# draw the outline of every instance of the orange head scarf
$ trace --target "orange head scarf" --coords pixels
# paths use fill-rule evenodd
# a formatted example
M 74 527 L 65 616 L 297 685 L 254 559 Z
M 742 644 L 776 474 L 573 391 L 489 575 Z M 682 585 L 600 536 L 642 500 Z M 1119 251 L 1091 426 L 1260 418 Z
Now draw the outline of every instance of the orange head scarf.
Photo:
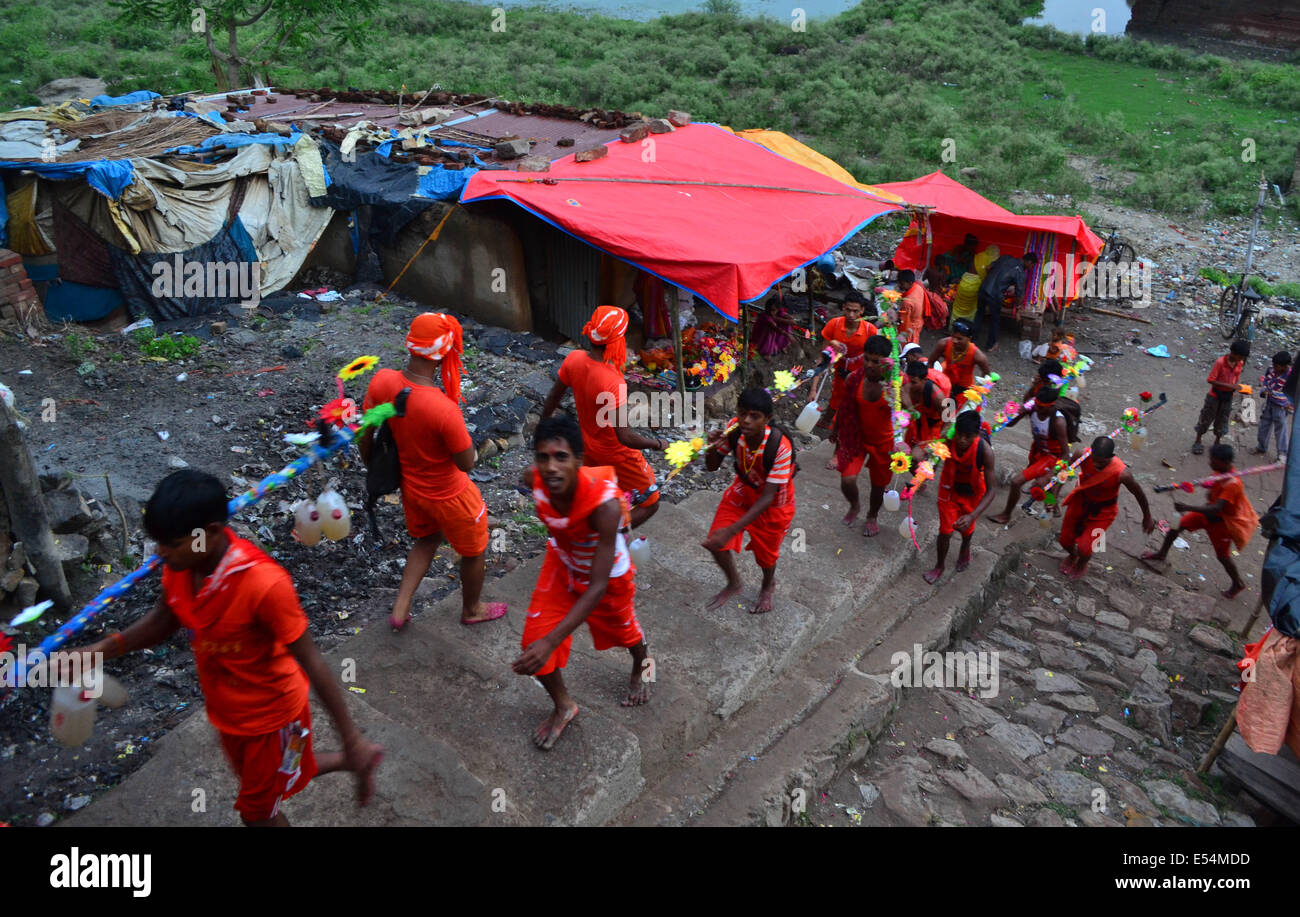
M 626 366 L 626 345 L 624 337 L 629 321 L 627 311 L 613 306 L 603 305 L 596 309 L 591 318 L 583 327 L 583 333 L 594 345 L 604 345 L 603 361 L 621 370 Z
M 407 349 L 412 355 L 440 363 L 444 391 L 451 400 L 458 404 L 460 400 L 460 383 L 462 368 L 461 355 L 463 351 L 462 329 L 458 321 L 450 315 L 439 313 L 424 313 L 414 318 L 406 339 Z

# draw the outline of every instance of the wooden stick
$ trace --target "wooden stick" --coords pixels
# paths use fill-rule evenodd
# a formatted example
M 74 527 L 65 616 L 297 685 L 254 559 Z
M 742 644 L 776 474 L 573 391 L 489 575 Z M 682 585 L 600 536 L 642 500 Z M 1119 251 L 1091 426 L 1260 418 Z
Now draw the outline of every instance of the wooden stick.
M 117 511 L 122 523 L 122 536 L 121 540 L 123 555 L 129 554 L 128 545 L 129 531 L 127 521 L 124 513 L 121 507 L 115 499 L 112 489 L 109 474 L 105 473 L 104 478 L 110 503 Z
M 296 121 L 335 120 L 363 115 L 363 111 L 341 113 L 325 115 L 314 115 L 300 116 L 290 119 Z
M 1236 707 L 1234 707 L 1212 746 L 1209 750 L 1196 771 L 1198 775 L 1206 774 L 1231 737 L 1236 725 Z
M 1130 314 L 1096 307 L 1088 306 L 1088 311 L 1092 312 L 1139 322 L 1151 325 L 1153 321 Z

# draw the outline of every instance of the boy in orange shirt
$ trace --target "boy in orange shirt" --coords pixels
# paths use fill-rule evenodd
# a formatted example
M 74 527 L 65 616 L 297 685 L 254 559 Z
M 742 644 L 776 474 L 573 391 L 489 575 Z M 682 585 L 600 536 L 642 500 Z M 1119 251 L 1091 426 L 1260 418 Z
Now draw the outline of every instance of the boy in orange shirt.
M 534 435 L 535 465 L 526 472 L 523 480 L 532 490 L 538 514 L 551 536 L 527 615 L 521 642 L 523 651 L 511 665 L 516 674 L 536 676 L 553 700 L 554 712 L 537 727 L 533 741 L 540 749 L 549 750 L 580 710 L 568 693 L 561 673 L 569 658 L 573 631 L 585 621 L 597 651 L 620 645 L 631 653 L 632 670 L 624 706 L 638 706 L 649 702 L 648 644 L 634 612 L 635 572 L 626 544 L 627 508 L 611 467 L 583 465 L 584 445 L 580 428 L 569 416 L 541 420 Z
M 1058 541 L 1069 554 L 1058 570 L 1074 581 L 1084 576 L 1098 540 L 1117 518 L 1119 489 L 1124 486 L 1136 499 L 1143 514 L 1141 526 L 1144 533 L 1151 534 L 1155 526 L 1146 495 L 1122 460 L 1114 456 L 1115 444 L 1111 438 L 1103 436 L 1093 440 L 1091 456 L 1079 466 L 1079 482 L 1065 499 L 1066 509 Z
M 905 444 L 894 440 L 892 405 L 887 378 L 892 348 L 887 338 L 877 335 L 868 340 L 863 356 L 848 379 L 845 408 L 836 419 L 836 450 L 834 459 L 841 476 L 841 490 L 850 507 L 842 522 L 850 526 L 860 513 L 860 496 L 857 479 L 865 464 L 869 472 L 870 490 L 868 511 L 863 528 L 865 538 L 879 535 L 877 519 L 886 488 L 893 478 L 891 452 L 907 450 Z
M 359 803 L 366 806 L 373 792 L 374 773 L 384 755 L 381 746 L 366 742 L 350 717 L 335 676 L 316 648 L 289 575 L 270 557 L 227 527 L 227 498 L 220 480 L 192 468 L 172 473 L 160 483 L 144 509 L 144 525 L 163 560 L 162 595 L 155 608 L 123 632 L 111 634 L 79 651 L 109 659 L 162 643 L 182 627 L 188 629 L 209 720 L 217 730 L 224 750 L 241 786 L 234 807 L 248 826 L 289 826 L 279 802 L 301 791 L 315 775 L 343 770 L 356 774 Z M 307 690 L 313 687 L 343 739 L 344 752 L 315 755 Z
M 1258 526 L 1258 517 L 1246 494 L 1240 477 L 1233 477 L 1215 483 L 1210 487 L 1208 504 L 1199 507 L 1174 500 L 1174 509 L 1183 514 L 1177 527 L 1166 534 L 1164 542 L 1158 551 L 1144 553 L 1142 560 L 1164 563 L 1175 539 L 1184 531 L 1206 530 L 1217 558 L 1231 578 L 1230 588 L 1222 593 L 1225 598 L 1232 599 L 1247 588 L 1232 558 L 1232 548 L 1243 549 Z M 1233 472 L 1234 449 L 1226 444 L 1217 444 L 1210 449 L 1210 466 L 1217 475 Z
M 932 586 L 943 574 L 952 533 L 958 531 L 962 539 L 955 571 L 962 572 L 968 567 L 971 559 L 971 540 L 977 519 L 993 501 L 995 486 L 995 457 L 992 447 L 980 434 L 982 421 L 979 412 L 968 410 L 960 413 L 956 418 L 951 457 L 942 463 L 938 493 L 939 533 L 936 543 L 937 558 L 936 566 L 922 576 Z
M 861 354 L 867 340 L 879 332 L 875 325 L 863 319 L 864 305 L 860 297 L 851 293 L 843 302 L 843 315 L 833 318 L 822 328 L 821 337 L 828 342 L 840 342 L 845 344 L 847 349 L 843 357 L 835 363 L 833 370 L 832 394 L 826 414 L 821 421 L 821 426 L 832 426 L 834 413 L 842 400 L 847 374 L 846 363 Z
M 1216 446 L 1228 431 L 1229 421 L 1234 395 L 1239 391 L 1239 381 L 1244 363 L 1250 354 L 1250 342 L 1238 340 L 1232 343 L 1229 353 L 1216 360 L 1207 379 L 1210 387 L 1199 418 L 1194 427 L 1197 435 L 1190 452 L 1197 455 L 1204 453 L 1202 438 L 1213 424 Z
M 363 401 L 364 410 L 394 400 L 403 389 L 410 387 L 405 416 L 388 420 L 400 458 L 402 503 L 407 529 L 414 542 L 408 554 L 390 618 L 391 627 L 400 631 L 409 622 L 410 604 L 444 537 L 461 557 L 462 624 L 471 625 L 495 620 L 507 614 L 507 603 L 484 603 L 480 600 L 485 574 L 485 555 L 489 538 L 486 505 L 477 487 L 467 474 L 474 467 L 476 452 L 459 409 L 462 343 L 462 328 L 453 316 L 428 312 L 414 318 L 406 339 L 409 360 L 404 371 L 381 369 L 371 381 Z M 374 428 L 368 428 L 359 444 L 363 459 L 368 459 Z M 434 383 L 437 372 L 441 374 L 442 390 Z
M 626 361 L 625 333 L 628 326 L 628 315 L 624 309 L 606 305 L 597 308 L 583 330 L 591 351 L 575 350 L 566 356 L 557 373 L 557 379 L 547 397 L 540 416 L 542 420 L 549 418 L 558 408 L 565 392 L 571 388 L 584 442 L 584 464 L 588 466 L 613 466 L 619 486 L 625 492 L 645 492 L 656 482 L 654 473 L 640 450 L 649 449 L 666 450 L 669 441 L 658 437 L 646 437 L 629 428 L 626 419 L 627 387 L 623 373 Z M 656 490 L 631 511 L 631 525 L 634 529 L 649 519 L 658 509 L 659 494 Z
M 924 317 L 926 301 L 926 289 L 916 281 L 915 274 L 912 270 L 904 270 L 899 273 L 897 287 L 902 297 L 897 306 L 899 327 L 898 340 L 900 347 L 908 343 L 919 343 L 921 332 L 924 325 Z

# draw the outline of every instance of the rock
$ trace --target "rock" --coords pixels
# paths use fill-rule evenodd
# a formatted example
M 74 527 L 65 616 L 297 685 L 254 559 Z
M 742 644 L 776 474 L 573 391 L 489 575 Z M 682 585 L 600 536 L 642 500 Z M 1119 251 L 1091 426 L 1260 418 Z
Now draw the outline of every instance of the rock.
M 1252 818 L 1244 814 L 1230 810 L 1222 813 L 1221 819 L 1223 827 L 1256 827 L 1256 824 Z
M 625 143 L 631 143 L 643 140 L 648 136 L 650 131 L 649 125 L 644 122 L 637 122 L 622 129 L 619 134 L 619 139 Z
M 73 574 L 87 558 L 89 550 L 89 541 L 85 536 L 73 533 L 54 535 L 54 545 L 56 554 L 68 575 Z
M 1097 725 L 1125 739 L 1135 745 L 1141 745 L 1142 739 L 1140 734 L 1107 715 L 1102 715 L 1095 720 Z
M 1010 753 L 1021 760 L 1044 753 L 1045 747 L 1038 734 L 1025 725 L 1003 722 L 988 728 L 988 735 L 995 739 Z
M 1038 668 L 1033 671 L 1035 691 L 1042 693 L 1066 693 L 1077 694 L 1086 692 L 1084 686 L 1071 676 L 1064 673 L 1053 672 L 1043 668 Z
M 1200 800 L 1189 799 L 1181 788 L 1167 780 L 1153 780 L 1141 784 L 1153 803 L 1166 809 L 1173 814 L 1201 826 L 1210 825 L 1218 825 L 1222 822 L 1219 814 L 1213 806 Z
M 209 331 L 215 336 L 219 336 L 226 333 L 228 326 L 227 322 L 223 321 L 216 321 L 209 324 Z
M 988 634 L 990 641 L 1009 648 L 1017 652 L 1024 654 L 1032 654 L 1034 650 L 1034 645 L 1011 635 L 1001 629 L 995 629 Z
M 1078 613 L 1088 617 L 1095 617 L 1096 613 L 1095 601 L 1092 597 L 1081 596 L 1076 599 L 1076 610 Z
M 981 702 L 961 693 L 953 691 L 941 693 L 941 697 L 950 705 L 966 727 L 978 727 L 986 729 L 1007 722 L 1005 718 Z
M 1071 620 L 1066 623 L 1066 629 L 1067 633 L 1082 640 L 1087 639 L 1092 637 L 1096 629 L 1094 625 L 1085 621 Z
M 1025 706 L 1011 711 L 1011 717 L 1027 724 L 1040 734 L 1054 734 L 1064 721 L 1066 716 L 1064 712 L 1043 705 L 1034 700 Z
M 1004 612 L 1001 616 L 999 621 L 1000 625 L 1022 634 L 1028 633 L 1034 626 L 1034 622 L 1028 618 L 1011 612 Z
M 1033 634 L 1033 638 L 1040 646 L 1043 641 L 1050 641 L 1068 647 L 1073 646 L 1074 642 L 1070 637 L 1063 633 L 1046 629 L 1036 629 Z
M 1228 656 L 1239 656 L 1232 638 L 1222 631 L 1204 624 L 1196 624 L 1188 635 L 1189 640 L 1206 649 Z
M 925 749 L 951 763 L 967 761 L 967 756 L 961 745 L 954 741 L 937 738 L 928 741 L 925 745 Z
M 1099 611 L 1096 615 L 1095 619 L 1097 624 L 1112 627 L 1121 630 L 1127 630 L 1130 626 L 1130 620 L 1125 615 L 1109 611 Z
M 65 801 L 65 807 L 70 811 L 76 811 L 82 809 L 91 802 L 91 797 L 87 795 L 78 795 Z
M 1043 665 L 1052 669 L 1073 669 L 1082 670 L 1088 668 L 1089 662 L 1084 656 L 1074 650 L 1054 644 L 1046 644 L 1039 647 L 1039 657 Z
M 38 582 L 35 578 L 25 576 L 20 579 L 14 592 L 16 607 L 20 609 L 28 607 L 36 603 L 39 586 Z
M 517 170 L 523 172 L 549 172 L 551 165 L 550 160 L 544 157 L 538 156 L 528 156 L 519 160 Z
M 1065 827 L 1066 824 L 1059 814 L 1052 809 L 1048 808 L 1042 808 L 1033 815 L 1030 820 L 1029 825 L 1033 827 Z
M 1128 690 L 1128 685 L 1116 677 L 1103 672 L 1097 672 L 1089 670 L 1090 671 L 1081 672 L 1079 677 L 1090 684 L 1100 685 L 1121 692 Z
M 996 813 L 990 814 L 990 825 L 994 827 L 1024 827 L 1022 823 L 1012 818 L 1002 816 Z
M 1157 646 L 1163 649 L 1168 643 L 1168 638 L 1165 634 L 1143 627 L 1139 627 L 1132 631 L 1133 635 L 1140 640 L 1144 640 Z
M 1045 804 L 1048 800 L 1044 794 L 1030 782 L 1018 776 L 1004 773 L 996 775 L 995 780 L 999 788 L 1001 788 L 1015 805 L 1022 806 Z
M 1112 737 L 1099 729 L 1084 725 L 1074 725 L 1057 736 L 1058 741 L 1075 749 L 1085 755 L 1096 756 L 1110 754 L 1114 748 L 1114 741 Z
M 562 148 L 567 148 L 575 145 L 575 139 L 566 137 L 565 138 L 561 138 L 556 141 L 556 146 Z
M 101 79 L 84 76 L 53 79 L 32 91 L 42 105 L 56 105 L 65 101 L 81 99 L 92 99 L 107 92 L 107 84 Z
M 608 155 L 608 149 L 604 144 L 578 151 L 575 155 L 575 162 L 588 162 L 602 159 Z
M 1171 610 L 1173 617 L 1202 622 L 1213 622 L 1225 624 L 1229 621 L 1228 611 L 1219 607 L 1220 603 L 1215 594 L 1204 594 L 1190 592 L 1174 586 L 1164 604 Z
M 691 123 L 691 113 L 678 110 L 670 110 L 667 115 L 667 120 L 675 127 L 683 127 Z
M 1130 810 L 1144 815 L 1153 817 L 1159 814 L 1157 808 L 1140 788 L 1123 778 L 1113 774 L 1102 775 L 1103 782 L 1112 789 L 1109 808 L 1113 811 L 1120 810 Z
M 1082 806 L 1076 810 L 1076 816 L 1082 825 L 1088 827 L 1124 827 L 1125 825 L 1114 819 L 1093 811 L 1090 806 Z
M 1089 644 L 1082 644 L 1078 647 L 1078 651 L 1096 660 L 1103 669 L 1112 669 L 1115 664 L 1115 657 L 1108 651 L 1100 647 L 1093 646 Z
M 1098 641 L 1121 655 L 1130 656 L 1138 649 L 1137 640 L 1132 634 L 1106 627 L 1098 627 L 1093 637 Z
M 1148 763 L 1137 755 L 1127 750 L 1121 750 L 1114 753 L 1113 758 L 1128 770 L 1136 774 L 1141 774 L 1149 767 Z
M 497 455 L 499 451 L 496 442 L 489 438 L 478 448 L 478 457 L 480 460 L 489 459 Z
M 880 792 L 873 783 L 864 783 L 858 785 L 859 790 L 862 797 L 864 805 L 870 809 L 880 797 Z
M 1051 703 L 1059 705 L 1070 711 L 1082 713 L 1096 713 L 1099 709 L 1095 701 L 1089 694 L 1054 694 L 1046 699 Z
M 929 824 L 932 813 L 930 805 L 922 796 L 918 785 L 922 774 L 904 760 L 894 764 L 877 777 L 876 783 L 887 810 L 907 824 L 917 828 Z
M 44 812 L 37 816 L 35 823 L 37 827 L 47 827 L 55 822 L 56 818 L 54 814 L 48 812 Z
M 1045 791 L 1050 798 L 1072 805 L 1092 804 L 1094 789 L 1101 788 L 1098 783 L 1073 771 L 1061 769 L 1055 769 L 1034 779 L 1034 783 Z
M 1035 606 L 1027 609 L 1023 613 L 1025 618 L 1044 624 L 1050 627 L 1056 627 L 1060 625 L 1061 621 L 1061 615 L 1055 611 Z
M 24 571 L 21 569 L 12 569 L 4 572 L 0 579 L 0 592 L 10 593 L 16 590 L 24 577 Z
M 168 459 L 168 467 L 174 469 L 181 469 L 189 467 L 187 462 L 176 456 L 170 456 Z
M 531 150 L 531 143 L 526 139 L 515 139 L 497 142 L 493 148 L 496 155 L 499 159 L 508 160 L 518 159 L 527 155 Z
M 1149 627 L 1159 631 L 1167 631 L 1172 627 L 1173 613 L 1169 607 L 1163 604 L 1149 607 L 1146 616 L 1146 620 Z
M 1143 604 L 1137 597 L 1123 589 L 1112 587 L 1107 592 L 1106 598 L 1110 605 L 1119 612 L 1131 619 L 1141 616 Z M 1097 616 L 1100 620 L 1101 613 Z
M 1125 702 L 1133 716 L 1135 725 L 1146 734 L 1159 740 L 1162 745 L 1170 743 L 1171 711 L 1172 701 L 1168 694 L 1144 682 L 1138 682 Z
M 1209 697 L 1183 688 L 1174 688 L 1171 697 L 1173 714 L 1183 720 L 1188 728 L 1195 728 L 1201 725 L 1212 701 Z
M 1139 680 L 1146 683 L 1151 686 L 1162 689 L 1166 689 L 1170 680 L 1168 676 L 1164 673 L 1155 665 L 1148 664 L 1143 669 L 1139 676 Z
M 280 352 L 282 356 L 288 359 L 299 359 L 305 354 L 300 348 L 292 344 L 286 344 L 281 347 Z
M 666 119 L 653 119 L 648 122 L 649 132 L 653 134 L 664 134 L 674 132 L 676 129 L 674 125 Z
M 71 533 L 81 530 L 91 522 L 93 517 L 90 508 L 81 494 L 74 486 L 64 489 L 52 491 L 44 495 L 46 510 L 51 530 L 58 534 Z
M 1008 798 L 988 777 L 974 767 L 969 767 L 963 771 L 945 770 L 940 772 L 940 776 L 954 789 L 969 801 L 979 803 L 1005 804 Z

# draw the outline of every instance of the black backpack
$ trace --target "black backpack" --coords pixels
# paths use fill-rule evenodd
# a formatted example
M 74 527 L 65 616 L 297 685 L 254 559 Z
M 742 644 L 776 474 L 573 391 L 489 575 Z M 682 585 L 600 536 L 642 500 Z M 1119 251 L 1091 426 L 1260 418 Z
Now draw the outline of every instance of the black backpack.
M 794 441 L 783 428 L 774 423 L 769 425 L 771 429 L 779 434 L 776 438 L 769 435 L 762 457 L 764 478 L 768 474 L 774 465 L 782 437 L 790 442 L 792 466 L 791 483 L 800 469 L 796 459 L 797 453 Z M 738 425 L 728 437 L 727 443 L 733 455 L 737 478 L 752 489 L 759 489 L 742 473 L 737 453 L 737 447 L 741 433 Z
M 395 440 L 389 425 L 387 421 L 378 428 L 372 439 L 366 474 L 366 487 L 367 497 L 365 507 L 371 526 L 373 536 L 378 542 L 380 535 L 374 508 L 379 497 L 398 491 L 401 484 L 400 460 Z M 409 386 L 399 392 L 393 402 L 398 417 L 404 416 L 407 399 L 413 390 Z
M 1081 408 L 1077 401 L 1061 396 L 1056 401 L 1057 408 L 1065 417 L 1067 428 L 1067 442 L 1072 443 L 1080 442 Z

